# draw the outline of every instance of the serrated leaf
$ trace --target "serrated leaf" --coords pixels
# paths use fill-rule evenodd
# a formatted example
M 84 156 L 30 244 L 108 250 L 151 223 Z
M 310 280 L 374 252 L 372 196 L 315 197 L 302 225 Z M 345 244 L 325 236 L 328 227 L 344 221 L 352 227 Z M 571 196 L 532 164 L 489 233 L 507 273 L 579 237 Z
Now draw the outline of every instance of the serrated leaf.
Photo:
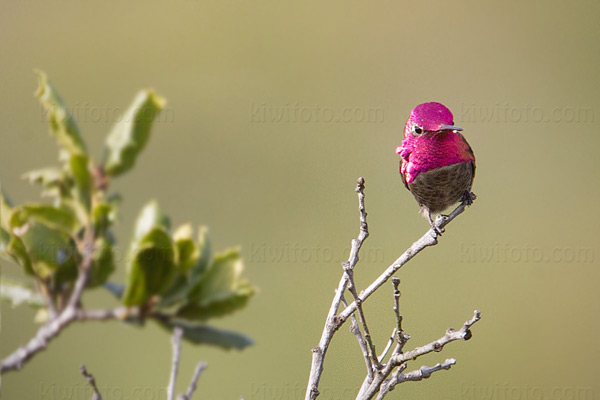
M 83 154 L 75 154 L 70 157 L 69 162 L 70 171 L 73 176 L 75 184 L 76 197 L 83 206 L 86 211 L 89 211 L 91 202 L 92 178 L 89 169 L 89 160 L 87 156 Z
M 106 140 L 104 156 L 104 166 L 108 175 L 115 176 L 122 174 L 132 168 L 139 154 L 145 146 L 149 138 L 152 125 L 157 114 L 161 111 L 165 104 L 165 100 L 154 92 L 150 90 L 146 90 L 138 93 L 132 104 L 124 114 L 123 119 L 115 125 Z
M 205 320 L 212 317 L 219 317 L 231 313 L 244 307 L 256 290 L 246 281 L 240 278 L 243 268 L 243 264 L 238 250 L 230 250 L 216 256 L 208 269 L 203 275 L 197 284 L 190 291 L 188 304 L 184 305 L 177 313 L 179 317 L 196 320 Z
M 0 298 L 3 300 L 9 301 L 13 307 L 15 307 L 23 303 L 25 303 L 33 307 L 45 307 L 45 303 L 43 297 L 29 286 L 20 282 L 3 278 L 0 278 Z
M 92 288 L 104 284 L 115 269 L 113 254 L 112 244 L 108 241 L 102 238 L 95 241 L 95 249 L 92 260 L 92 265 L 90 273 L 90 277 L 88 287 Z
M 123 299 L 123 304 L 127 306 L 139 305 L 145 303 L 153 296 L 161 293 L 167 289 L 175 272 L 173 244 L 169 235 L 161 227 L 155 227 L 142 238 L 133 250 L 130 264 L 128 266 L 128 279 L 126 290 Z
M 66 207 L 57 207 L 47 204 L 26 204 L 14 209 L 10 219 L 10 224 L 13 229 L 25 225 L 30 219 L 34 219 L 42 223 L 50 228 L 58 230 L 67 234 L 71 234 L 76 231 L 78 224 L 77 219 L 73 211 Z
M 247 336 L 237 332 L 215 328 L 210 326 L 191 324 L 181 321 L 158 321 L 159 324 L 171 331 L 178 326 L 182 328 L 184 339 L 196 344 L 205 344 L 217 346 L 223 349 L 228 350 L 233 348 L 238 350 L 242 350 L 246 347 L 254 344 L 253 340 Z
M 36 95 L 48 114 L 48 118 L 51 130 L 62 147 L 70 154 L 86 154 L 85 146 L 79 132 L 76 122 L 62 99 L 48 79 L 46 74 L 41 71 L 36 71 L 39 81 L 39 86 Z

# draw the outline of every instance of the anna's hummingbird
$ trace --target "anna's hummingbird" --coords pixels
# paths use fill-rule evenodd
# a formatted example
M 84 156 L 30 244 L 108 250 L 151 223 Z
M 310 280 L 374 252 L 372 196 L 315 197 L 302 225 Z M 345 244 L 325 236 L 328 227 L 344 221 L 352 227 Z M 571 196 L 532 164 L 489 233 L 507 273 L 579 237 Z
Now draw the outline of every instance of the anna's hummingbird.
M 413 195 L 421 208 L 421 212 L 429 221 L 431 228 L 438 234 L 442 234 L 433 221 L 431 215 L 438 214 L 456 202 L 462 201 L 470 205 L 476 196 L 470 191 L 475 174 L 475 156 L 469 144 L 460 132 L 462 128 L 454 125 L 453 115 L 449 109 L 440 103 L 430 102 L 416 106 L 411 112 L 405 126 L 404 138 L 401 145 L 395 150 L 400 156 L 400 173 L 405 186 Z

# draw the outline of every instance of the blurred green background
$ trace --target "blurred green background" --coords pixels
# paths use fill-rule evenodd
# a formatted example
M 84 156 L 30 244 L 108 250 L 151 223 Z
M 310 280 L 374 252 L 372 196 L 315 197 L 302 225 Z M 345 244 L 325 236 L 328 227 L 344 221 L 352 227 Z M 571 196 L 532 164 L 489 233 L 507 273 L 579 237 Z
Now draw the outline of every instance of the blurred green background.
M 475 151 L 478 165 L 475 205 L 449 226 L 439 245 L 426 251 L 401 270 L 402 310 L 411 348 L 440 337 L 448 327 L 459 327 L 477 307 L 484 313 L 470 342 L 453 344 L 412 364 L 413 369 L 455 357 L 459 364 L 421 383 L 401 384 L 388 398 L 437 399 L 600 399 L 597 365 L 600 349 L 596 336 L 600 323 L 598 215 L 600 123 L 598 2 L 443 2 L 337 1 L 333 2 L 225 1 L 25 1 L 0 1 L 0 180 L 15 202 L 37 199 L 38 190 L 19 178 L 23 172 L 56 163 L 56 149 L 41 108 L 32 94 L 37 84 L 32 68 L 44 69 L 74 112 L 90 148 L 98 151 L 117 114 L 128 106 L 139 88 L 153 87 L 169 101 L 135 169 L 113 183 L 124 196 L 117 236 L 126 247 L 137 212 L 149 198 L 156 198 L 175 224 L 186 222 L 209 225 L 216 250 L 240 244 L 246 263 L 246 275 L 260 290 L 246 310 L 218 321 L 218 326 L 238 330 L 255 338 L 256 345 L 240 353 L 184 344 L 178 389 L 184 390 L 199 359 L 210 363 L 199 382 L 198 399 L 303 399 L 312 349 L 317 343 L 351 238 L 359 232 L 354 181 L 365 176 L 370 233 L 356 276 L 363 288 L 428 228 L 416 204 L 399 179 L 396 149 L 410 109 L 422 101 L 441 101 L 449 107 Z M 84 399 L 89 392 L 77 366 L 85 362 L 107 399 L 163 399 L 170 366 L 171 349 L 168 335 L 151 323 L 143 330 L 115 322 L 72 325 L 19 372 L 2 376 L 2 395 L 8 399 Z M 364 375 L 364 365 L 353 336 L 344 328 L 336 337 L 328 355 L 321 387 L 322 399 L 346 399 L 356 392 Z M 25 306 L 14 309 L 2 303 L 1 356 L 6 355 L 34 335 L 33 313 Z M 394 325 L 390 284 L 365 303 L 372 333 L 380 350 Z M 83 299 L 88 306 L 114 304 L 109 295 L 99 288 Z M 2 276 L 20 278 L 16 265 L 3 261 Z

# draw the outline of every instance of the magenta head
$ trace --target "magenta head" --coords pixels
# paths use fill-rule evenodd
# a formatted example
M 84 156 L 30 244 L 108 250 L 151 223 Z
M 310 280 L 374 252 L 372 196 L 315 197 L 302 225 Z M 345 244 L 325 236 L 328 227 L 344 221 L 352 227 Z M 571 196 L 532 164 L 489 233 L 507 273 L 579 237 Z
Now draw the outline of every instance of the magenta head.
M 406 133 L 411 132 L 419 134 L 423 131 L 462 130 L 462 128 L 455 126 L 452 112 L 446 107 L 443 104 L 435 102 L 431 102 L 418 105 L 412 110 L 409 118 L 406 124 Z

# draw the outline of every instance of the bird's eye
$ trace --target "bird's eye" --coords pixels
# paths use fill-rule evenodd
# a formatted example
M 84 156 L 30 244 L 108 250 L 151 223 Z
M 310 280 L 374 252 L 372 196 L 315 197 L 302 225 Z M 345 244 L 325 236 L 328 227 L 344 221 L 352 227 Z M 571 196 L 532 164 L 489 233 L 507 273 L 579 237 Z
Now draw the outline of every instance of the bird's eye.
M 422 128 L 419 127 L 415 125 L 414 128 L 413 127 L 415 133 L 418 134 L 422 134 L 423 132 Z

